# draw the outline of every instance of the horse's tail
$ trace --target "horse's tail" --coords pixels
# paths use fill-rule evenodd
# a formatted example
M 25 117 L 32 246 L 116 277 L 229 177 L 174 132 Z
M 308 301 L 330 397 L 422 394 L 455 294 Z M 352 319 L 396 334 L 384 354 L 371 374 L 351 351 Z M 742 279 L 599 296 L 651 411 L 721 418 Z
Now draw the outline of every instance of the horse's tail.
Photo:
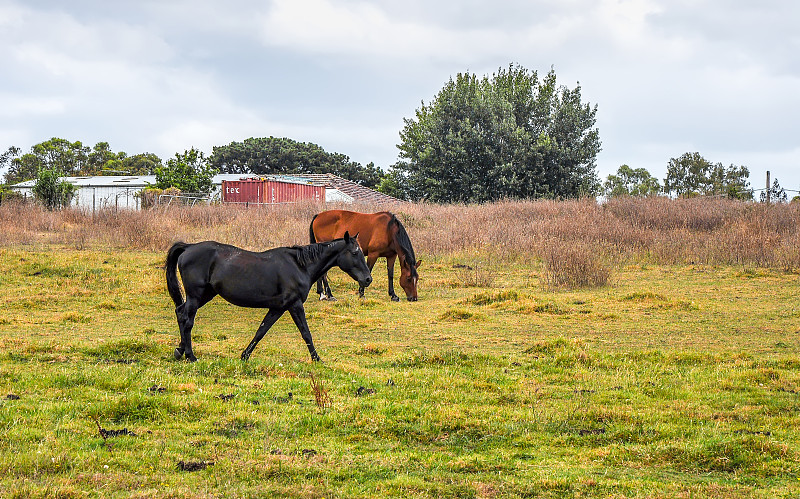
M 177 261 L 179 257 L 191 244 L 181 242 L 177 242 L 172 245 L 168 251 L 165 263 L 166 275 L 166 279 L 168 291 L 176 306 L 180 306 L 184 302 L 177 276 Z
M 316 239 L 314 232 L 313 225 L 318 215 L 319 214 L 315 214 L 310 224 L 309 229 L 310 243 L 312 244 L 317 242 Z

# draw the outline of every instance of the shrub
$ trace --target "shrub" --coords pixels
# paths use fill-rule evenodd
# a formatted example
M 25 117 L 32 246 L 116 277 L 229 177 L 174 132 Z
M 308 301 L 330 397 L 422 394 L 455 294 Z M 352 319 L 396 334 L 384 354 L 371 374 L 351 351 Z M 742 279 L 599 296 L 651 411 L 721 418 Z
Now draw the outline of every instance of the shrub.
M 69 206 L 77 187 L 67 182 L 60 179 L 60 172 L 54 168 L 40 168 L 37 178 L 33 187 L 33 192 L 37 200 L 49 210 L 54 210 L 63 208 Z
M 597 250 L 584 243 L 575 242 L 571 243 L 553 240 L 546 243 L 542 251 L 542 256 L 545 268 L 543 281 L 551 289 L 562 288 L 571 289 L 589 287 L 600 287 L 606 285 L 611 275 L 611 267 L 604 262 Z

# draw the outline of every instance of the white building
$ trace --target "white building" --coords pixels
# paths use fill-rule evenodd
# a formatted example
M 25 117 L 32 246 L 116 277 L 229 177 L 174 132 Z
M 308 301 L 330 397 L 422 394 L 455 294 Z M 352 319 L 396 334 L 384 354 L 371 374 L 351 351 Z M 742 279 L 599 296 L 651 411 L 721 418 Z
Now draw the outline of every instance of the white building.
M 72 200 L 72 206 L 95 210 L 110 208 L 139 209 L 140 205 L 140 199 L 136 194 L 143 189 L 156 183 L 155 175 L 145 176 L 104 176 L 82 177 L 64 177 L 60 179 L 78 187 Z M 30 180 L 10 186 L 10 188 L 27 198 L 32 198 L 35 180 Z

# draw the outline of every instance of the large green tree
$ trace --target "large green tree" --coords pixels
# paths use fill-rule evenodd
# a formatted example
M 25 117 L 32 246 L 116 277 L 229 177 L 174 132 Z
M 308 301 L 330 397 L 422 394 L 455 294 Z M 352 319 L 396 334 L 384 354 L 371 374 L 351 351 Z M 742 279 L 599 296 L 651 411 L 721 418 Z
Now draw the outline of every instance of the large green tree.
M 573 89 L 557 85 L 556 74 L 552 69 L 541 81 L 537 74 L 517 65 L 511 65 L 490 76 L 480 78 L 473 74 L 459 74 L 448 82 L 429 104 L 422 103 L 413 119 L 406 119 L 398 147 L 403 160 L 395 166 L 405 173 L 410 197 L 438 202 L 482 202 L 508 198 L 570 198 L 596 193 L 600 185 L 594 164 L 601 145 L 595 125 L 596 107 L 582 103 L 580 85 Z
M 213 186 L 212 180 L 216 169 L 210 165 L 203 153 L 194 147 L 182 154 L 176 153 L 174 158 L 168 159 L 165 166 L 156 168 L 156 187 L 160 189 L 176 188 L 184 193 L 203 194 L 209 194 Z
M 12 159 L 10 167 L 6 175 L 6 182 L 15 183 L 36 178 L 40 170 L 55 170 L 63 176 L 78 175 L 82 173 L 87 166 L 90 148 L 83 145 L 81 141 L 71 142 L 65 139 L 55 137 L 33 146 L 29 152 Z
M 749 171 L 747 167 L 732 165 L 725 167 L 720 163 L 714 164 L 707 160 L 697 152 L 686 153 L 677 158 L 671 158 L 669 162 L 663 188 L 665 193 L 682 197 L 698 195 L 720 195 L 735 199 L 752 199 L 752 192 L 749 187 Z
M 117 169 L 127 175 L 150 175 L 155 174 L 157 168 L 162 166 L 162 161 L 159 156 L 152 153 L 141 153 L 130 156 L 126 156 L 119 161 L 117 165 Z
M 370 163 L 365 166 L 353 161 L 346 155 L 326 152 L 322 147 L 312 143 L 302 143 L 286 138 L 267 137 L 269 138 L 250 138 L 240 142 L 233 142 L 228 145 L 214 147 L 208 162 L 222 173 L 285 174 L 314 174 L 331 173 L 370 188 L 378 186 L 383 176 L 381 169 Z
M 111 175 L 126 174 L 122 168 L 122 163 L 128 155 L 124 152 L 118 152 L 116 153 L 112 151 L 108 142 L 99 142 L 90 150 L 86 167 L 81 173 L 83 175 Z
M 627 165 L 623 164 L 618 169 L 616 174 L 609 175 L 604 185 L 604 194 L 608 197 L 628 196 L 643 197 L 655 195 L 661 193 L 661 187 L 657 179 L 650 174 L 648 170 L 641 168 L 633 169 Z

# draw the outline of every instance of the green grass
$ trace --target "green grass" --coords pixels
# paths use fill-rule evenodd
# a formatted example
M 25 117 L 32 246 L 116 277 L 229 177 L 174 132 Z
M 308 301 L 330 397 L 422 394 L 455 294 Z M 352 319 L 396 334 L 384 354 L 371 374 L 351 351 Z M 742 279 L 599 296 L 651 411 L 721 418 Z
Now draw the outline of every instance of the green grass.
M 389 302 L 383 261 L 379 262 L 365 300 L 357 299 L 357 285 L 339 271 L 330 273 L 338 302 L 318 302 L 312 294 L 305 308 L 322 364 L 313 364 L 291 318 L 283 316 L 245 364 L 238 358 L 266 312 L 233 307 L 218 299 L 199 311 L 194 335 L 197 364 L 171 359 L 178 337 L 173 308 L 163 283 L 162 254 L 133 251 L 72 250 L 55 247 L 0 249 L 0 497 L 731 497 L 794 497 L 800 494 L 800 288 L 796 274 L 738 267 L 629 265 L 616 268 L 610 285 L 595 289 L 547 291 L 538 262 L 494 268 L 490 287 L 464 286 L 453 261 L 429 258 L 421 271 L 420 302 Z M 312 374 L 330 396 L 331 407 L 317 408 L 311 385 Z M 134 435 L 101 436 L 98 425 L 107 430 L 127 430 Z M 203 469 L 183 471 L 181 461 Z

